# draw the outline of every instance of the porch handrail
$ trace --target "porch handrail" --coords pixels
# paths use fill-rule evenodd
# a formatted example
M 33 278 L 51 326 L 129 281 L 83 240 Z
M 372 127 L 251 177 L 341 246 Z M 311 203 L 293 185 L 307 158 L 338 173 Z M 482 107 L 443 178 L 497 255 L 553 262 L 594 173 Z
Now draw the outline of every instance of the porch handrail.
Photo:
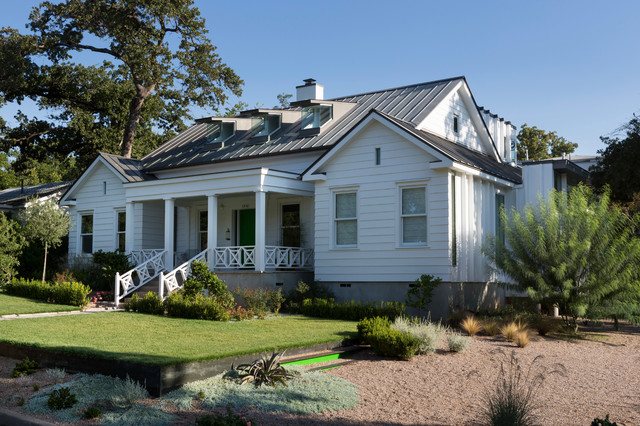
M 164 249 L 144 249 L 140 250 L 133 250 L 128 253 L 128 255 L 132 263 L 137 265 L 145 262 L 156 256 L 164 251 Z
M 210 266 L 213 255 L 213 249 L 207 248 L 190 259 L 175 268 L 166 274 L 163 272 L 160 273 L 159 288 L 158 294 L 163 301 L 169 293 L 178 290 L 183 287 L 178 281 L 178 273 L 182 278 L 182 282 L 185 281 L 191 272 L 191 266 L 194 261 L 202 261 L 206 263 Z
M 123 274 L 116 273 L 115 279 L 114 296 L 115 305 L 117 308 L 121 300 L 149 282 L 159 275 L 165 268 L 165 260 L 166 250 L 156 251 L 156 254 L 134 268 Z M 134 280 L 135 275 L 138 279 L 137 285 Z
M 225 247 L 215 247 L 214 251 L 213 268 L 250 268 L 255 266 L 255 246 L 227 246 Z
M 314 252 L 312 248 L 277 246 L 265 246 L 265 267 L 283 268 L 281 269 L 292 268 L 313 267 L 313 254 Z

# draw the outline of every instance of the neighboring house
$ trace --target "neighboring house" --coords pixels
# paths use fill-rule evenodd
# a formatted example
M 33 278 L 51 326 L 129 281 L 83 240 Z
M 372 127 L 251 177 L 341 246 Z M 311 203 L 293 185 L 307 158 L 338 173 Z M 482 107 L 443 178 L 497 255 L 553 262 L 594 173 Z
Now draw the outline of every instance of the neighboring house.
M 37 197 L 40 200 L 47 200 L 51 198 L 58 200 L 72 185 L 74 181 L 68 181 L 64 182 L 60 182 L 37 185 L 16 187 L 17 188 L 10 188 L 0 191 L 0 211 L 13 218 L 17 217 L 18 213 L 29 205 L 32 199 Z
M 446 314 L 448 306 L 480 307 L 493 305 L 504 297 L 503 291 L 488 283 L 490 276 L 479 248 L 487 234 L 496 232 L 499 207 L 517 206 L 523 186 L 522 169 L 516 165 L 516 127 L 477 105 L 464 77 L 454 78 L 332 99 L 323 100 L 323 87 L 310 79 L 297 88 L 297 100 L 287 109 L 253 109 L 232 118 L 205 118 L 138 161 L 102 153 L 60 200 L 69 208 L 75 225 L 70 232 L 69 255 L 82 257 L 100 249 L 128 251 L 140 267 L 120 278 L 120 296 L 162 271 L 160 289 L 164 293 L 179 284 L 193 257 L 205 260 L 231 286 L 283 286 L 291 290 L 300 278 L 325 283 L 341 299 L 404 300 L 410 284 L 425 272 L 442 278 L 445 283 L 432 310 L 435 316 Z

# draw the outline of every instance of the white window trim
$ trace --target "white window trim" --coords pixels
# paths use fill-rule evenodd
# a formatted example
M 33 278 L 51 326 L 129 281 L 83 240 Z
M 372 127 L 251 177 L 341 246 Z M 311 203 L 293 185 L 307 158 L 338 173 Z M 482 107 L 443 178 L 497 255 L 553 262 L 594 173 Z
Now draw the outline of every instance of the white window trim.
M 350 187 L 331 188 L 331 199 L 330 206 L 331 212 L 330 216 L 331 242 L 331 250 L 359 250 L 360 230 L 360 219 L 359 217 L 360 211 L 359 207 L 360 203 L 359 186 L 352 186 Z M 356 214 L 355 218 L 356 222 L 356 245 L 337 245 L 337 228 L 336 223 L 340 220 L 354 220 L 354 218 L 336 218 L 336 194 L 345 194 L 348 193 L 356 193 Z
M 77 233 L 76 252 L 76 256 L 82 256 L 87 257 L 91 256 L 95 250 L 95 213 L 92 209 L 87 211 L 81 211 L 77 213 Z M 90 234 L 82 234 L 82 216 L 89 216 L 90 214 L 93 218 L 92 243 L 92 253 L 84 253 L 82 249 L 82 236 Z
M 403 182 L 397 183 L 396 222 L 396 248 L 400 249 L 425 248 L 429 248 L 431 236 L 430 227 L 431 216 L 429 211 L 430 187 L 427 180 L 420 180 L 422 181 Z M 412 243 L 405 243 L 403 240 L 403 224 L 402 203 L 402 193 L 404 189 L 411 189 L 413 188 L 424 188 L 425 192 L 425 213 L 417 215 L 406 215 L 406 217 L 415 217 L 426 216 L 426 242 Z
M 126 208 L 120 207 L 114 209 L 114 224 L 115 224 L 114 228 L 115 232 L 114 237 L 115 238 L 113 247 L 114 247 L 113 251 L 115 251 L 119 249 L 119 234 L 124 234 L 125 236 L 125 241 L 126 239 Z M 118 217 L 120 213 L 124 213 L 125 215 L 125 230 L 123 231 L 119 231 L 118 228 Z M 126 252 L 126 248 L 125 246 L 125 250 Z

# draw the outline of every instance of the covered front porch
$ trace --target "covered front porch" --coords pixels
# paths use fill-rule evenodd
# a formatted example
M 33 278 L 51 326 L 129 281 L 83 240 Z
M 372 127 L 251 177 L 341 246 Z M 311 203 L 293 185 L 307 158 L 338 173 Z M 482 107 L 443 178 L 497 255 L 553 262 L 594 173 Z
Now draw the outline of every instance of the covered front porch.
M 161 293 L 180 285 L 194 260 L 204 261 L 217 273 L 237 271 L 259 273 L 293 270 L 313 271 L 314 204 L 312 184 L 298 180 L 296 174 L 260 169 L 201 176 L 185 177 L 132 184 L 127 187 L 125 238 L 125 247 L 136 267 L 130 274 L 131 285 L 123 285 L 123 294 L 132 287 L 138 287 L 160 275 L 166 282 Z

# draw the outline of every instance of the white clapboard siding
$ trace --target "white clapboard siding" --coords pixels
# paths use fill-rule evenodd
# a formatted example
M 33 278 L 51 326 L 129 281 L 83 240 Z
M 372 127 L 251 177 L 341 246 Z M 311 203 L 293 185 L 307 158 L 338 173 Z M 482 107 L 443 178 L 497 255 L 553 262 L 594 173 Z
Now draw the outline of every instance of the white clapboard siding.
M 101 163 L 99 162 L 74 192 L 76 201 L 76 205 L 69 208 L 72 220 L 72 228 L 70 233 L 69 252 L 70 256 L 78 255 L 81 250 L 79 245 L 80 219 L 81 214 L 93 214 L 93 250 L 113 251 L 117 248 L 116 229 L 116 209 L 125 209 L 125 194 L 122 182 L 114 173 Z
M 136 227 L 140 227 L 142 230 L 142 240 L 139 245 L 134 246 L 137 248 L 139 247 L 142 249 L 159 249 L 164 248 L 164 201 L 157 200 L 159 201 L 149 201 L 141 203 L 142 205 L 142 216 L 136 219 L 141 219 L 141 223 L 136 222 Z
M 459 92 L 453 92 L 430 113 L 426 118 L 418 127 L 423 130 L 441 136 L 472 149 L 489 154 L 486 147 L 482 143 L 475 125 L 471 118 L 467 103 L 465 103 Z M 453 131 L 453 117 L 455 113 L 458 117 L 458 134 Z M 480 130 L 485 132 L 487 130 Z
M 447 172 L 430 169 L 428 164 L 436 158 L 379 123 L 372 122 L 356 136 L 332 159 L 319 172 L 326 173 L 326 181 L 316 183 L 315 207 L 315 276 L 318 281 L 337 282 L 401 282 L 413 281 L 423 273 L 432 273 L 448 281 L 450 268 L 448 233 Z M 409 181 L 424 182 L 427 186 L 428 247 L 401 247 L 400 241 L 399 198 L 399 185 Z M 336 249 L 333 245 L 333 234 L 332 189 L 357 187 L 358 211 L 358 249 Z M 381 148 L 381 165 L 375 165 L 375 148 Z

